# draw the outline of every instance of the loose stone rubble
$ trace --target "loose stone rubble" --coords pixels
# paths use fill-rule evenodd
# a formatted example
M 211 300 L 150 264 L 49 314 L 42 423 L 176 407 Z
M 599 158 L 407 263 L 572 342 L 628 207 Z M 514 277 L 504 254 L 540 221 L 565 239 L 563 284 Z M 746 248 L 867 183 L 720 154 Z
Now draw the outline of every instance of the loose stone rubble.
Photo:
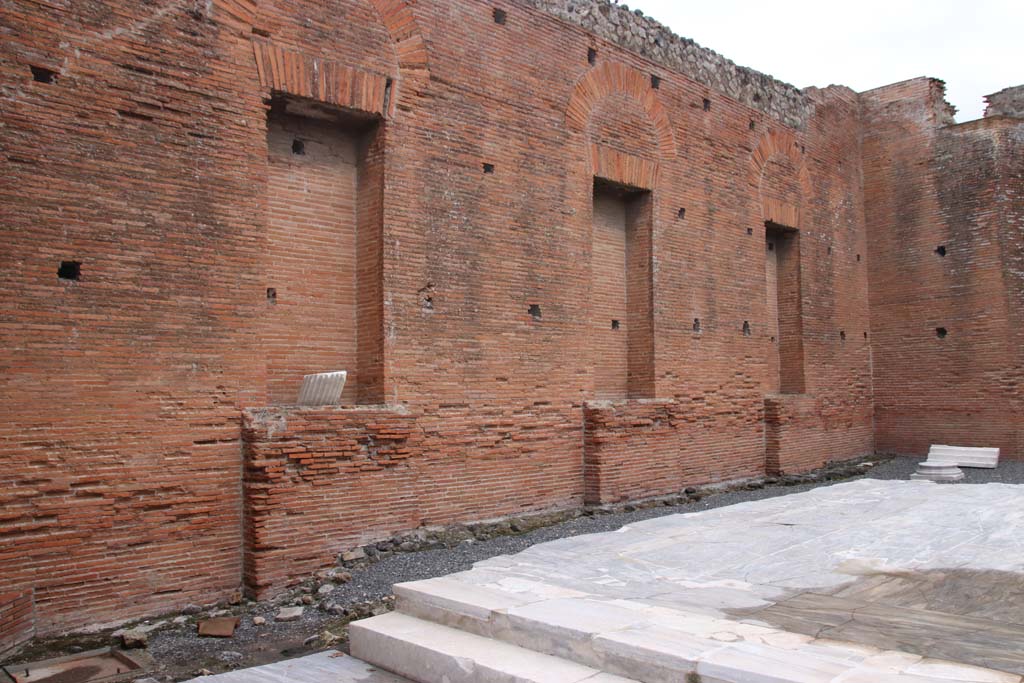
M 758 71 L 741 66 L 690 39 L 680 37 L 663 24 L 626 5 L 604 0 L 529 0 L 532 5 L 670 68 L 678 71 L 715 90 L 726 94 L 751 107 L 778 118 L 788 125 L 800 128 L 804 127 L 812 106 L 809 98 L 797 88 Z

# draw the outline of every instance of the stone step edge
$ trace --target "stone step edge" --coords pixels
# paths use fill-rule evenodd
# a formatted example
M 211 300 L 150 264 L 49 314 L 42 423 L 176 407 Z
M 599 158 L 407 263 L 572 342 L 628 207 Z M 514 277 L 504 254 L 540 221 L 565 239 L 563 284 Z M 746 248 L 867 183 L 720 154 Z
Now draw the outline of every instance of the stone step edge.
M 417 683 L 531 683 L 639 683 L 632 679 L 611 675 L 590 667 L 404 614 L 394 612 L 354 622 L 349 625 L 349 643 L 352 656 L 369 664 Z
M 895 676 L 890 659 L 902 661 L 907 668 L 918 662 L 951 665 L 958 668 L 1000 676 L 1015 683 L 1024 683 L 1021 677 L 964 664 L 930 659 L 895 650 L 885 650 L 835 641 L 836 653 L 799 653 L 788 640 L 806 638 L 790 632 L 737 623 L 741 628 L 767 631 L 769 636 L 744 642 L 716 641 L 672 629 L 643 627 L 606 632 L 572 633 L 574 629 L 522 617 L 508 618 L 507 610 L 537 602 L 505 592 L 442 577 L 394 585 L 397 613 L 486 639 L 569 661 L 614 675 L 647 683 L 681 682 L 693 673 L 712 683 L 802 681 L 808 678 L 818 681 L 865 681 Z M 917 683 L 954 683 L 950 680 L 915 670 L 899 674 Z M 857 651 L 874 650 L 875 654 L 860 662 L 846 659 L 850 649 Z M 561 629 L 566 637 L 562 643 L 544 640 Z M 770 675 L 761 669 L 768 665 L 788 673 Z
M 725 647 L 729 644 L 690 639 L 685 648 L 676 648 L 674 644 L 659 643 L 656 633 L 650 634 L 650 639 L 633 637 L 629 634 L 590 634 L 574 633 L 570 629 L 519 616 L 509 620 L 507 609 L 528 605 L 536 600 L 519 599 L 513 594 L 474 585 L 443 577 L 393 585 L 396 601 L 396 612 L 450 628 L 604 671 L 610 674 L 637 679 L 642 683 L 680 680 L 688 674 L 697 672 L 698 656 Z

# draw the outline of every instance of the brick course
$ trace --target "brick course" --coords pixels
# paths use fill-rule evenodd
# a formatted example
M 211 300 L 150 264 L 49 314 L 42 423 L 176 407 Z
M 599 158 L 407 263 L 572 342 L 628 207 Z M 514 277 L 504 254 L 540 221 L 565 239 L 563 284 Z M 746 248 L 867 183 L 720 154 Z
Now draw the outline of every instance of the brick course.
M 428 412 L 383 408 L 268 409 L 245 412 L 246 583 L 261 598 L 319 568 L 334 564 L 341 550 L 388 537 L 397 531 L 539 510 L 575 507 L 582 503 L 580 417 L 578 408 L 530 405 L 518 406 L 440 406 Z
M 877 447 L 886 452 L 917 455 L 926 453 L 931 443 L 1001 447 L 1003 457 L 1024 457 L 1024 365 L 1021 361 L 1022 275 L 1024 171 L 1020 161 L 1024 152 L 1021 120 L 996 116 L 952 126 L 940 81 L 917 79 L 864 93 L 866 132 L 864 143 L 865 195 L 872 275 L 871 298 Z
M 148 615 L 225 596 L 241 583 L 265 596 L 332 560 L 342 549 L 413 527 L 656 495 L 693 484 L 773 471 L 795 471 L 881 449 L 919 453 L 929 441 L 982 440 L 1020 458 L 1024 311 L 1020 125 L 1008 95 L 986 121 L 949 127 L 935 85 L 924 79 L 860 95 L 840 86 L 799 91 L 677 39 L 644 55 L 622 34 L 555 2 L 470 0 L 182 1 L 83 0 L 58 8 L 19 1 L 0 10 L 6 31 L 0 54 L 0 149 L 5 159 L 0 285 L 7 296 L 0 317 L 0 452 L 6 465 L 0 495 L 0 591 L 33 595 L 40 633 Z M 626 399 L 597 401 L 606 349 L 594 341 L 594 177 L 643 194 L 640 239 L 625 257 Z M 782 358 L 770 341 L 786 322 L 773 317 L 766 288 L 766 220 L 799 232 L 799 292 L 800 315 L 799 352 Z M 289 175 L 288 141 L 274 138 L 280 106 L 304 129 L 346 122 L 357 177 L 341 182 L 338 168 Z M 341 408 L 288 408 L 300 373 L 350 363 L 354 379 Z M 774 379 L 787 363 L 802 370 L 802 393 Z M 351 296 L 332 277 L 343 255 L 356 282 Z M 61 261 L 81 263 L 79 280 L 57 278 Z M 304 289 L 301 315 L 282 316 L 293 292 Z M 599 1 L 600 17 L 634 16 Z M 940 240 L 950 249 L 943 263 L 931 252 Z
M 35 619 L 33 598 L 31 589 L 27 591 L 0 593 L 0 657 L 5 655 L 32 638 L 35 633 Z

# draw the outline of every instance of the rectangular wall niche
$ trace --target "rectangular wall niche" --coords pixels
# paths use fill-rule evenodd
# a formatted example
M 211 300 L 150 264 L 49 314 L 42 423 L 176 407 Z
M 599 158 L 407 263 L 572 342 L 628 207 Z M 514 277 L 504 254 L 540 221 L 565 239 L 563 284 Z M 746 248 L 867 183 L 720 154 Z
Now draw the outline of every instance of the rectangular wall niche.
M 802 338 L 802 308 L 800 262 L 800 234 L 797 230 L 766 222 L 765 262 L 768 333 L 770 337 L 767 354 L 767 393 L 803 393 L 805 389 L 804 380 L 804 364 Z
M 652 243 L 653 199 L 650 191 L 636 189 L 595 178 L 593 190 L 592 269 L 590 340 L 594 371 L 594 398 L 600 400 L 653 397 L 654 393 L 654 365 L 652 285 Z
M 268 400 L 273 404 L 295 404 L 303 374 L 342 370 L 349 371 L 341 403 L 383 403 L 382 205 L 383 197 L 384 128 L 378 119 L 291 98 L 274 98 L 268 117 L 267 238 L 264 266 L 265 286 L 275 289 L 275 305 L 264 308 L 263 345 L 266 360 Z

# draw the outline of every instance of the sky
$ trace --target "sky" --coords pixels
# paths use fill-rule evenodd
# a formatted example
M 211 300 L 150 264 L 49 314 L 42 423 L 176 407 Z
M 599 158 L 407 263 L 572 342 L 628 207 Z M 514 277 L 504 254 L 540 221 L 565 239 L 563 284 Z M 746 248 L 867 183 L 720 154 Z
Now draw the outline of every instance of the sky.
M 956 121 L 963 122 L 981 118 L 984 108 L 983 97 L 1009 86 L 1024 84 L 1024 0 L 857 0 L 842 2 L 831 0 L 778 0 L 757 2 L 737 0 L 619 0 L 668 26 L 675 32 L 717 52 L 741 65 L 750 67 L 800 87 L 840 84 L 861 91 L 920 76 L 936 77 L 947 82 L 946 99 L 957 108 Z

